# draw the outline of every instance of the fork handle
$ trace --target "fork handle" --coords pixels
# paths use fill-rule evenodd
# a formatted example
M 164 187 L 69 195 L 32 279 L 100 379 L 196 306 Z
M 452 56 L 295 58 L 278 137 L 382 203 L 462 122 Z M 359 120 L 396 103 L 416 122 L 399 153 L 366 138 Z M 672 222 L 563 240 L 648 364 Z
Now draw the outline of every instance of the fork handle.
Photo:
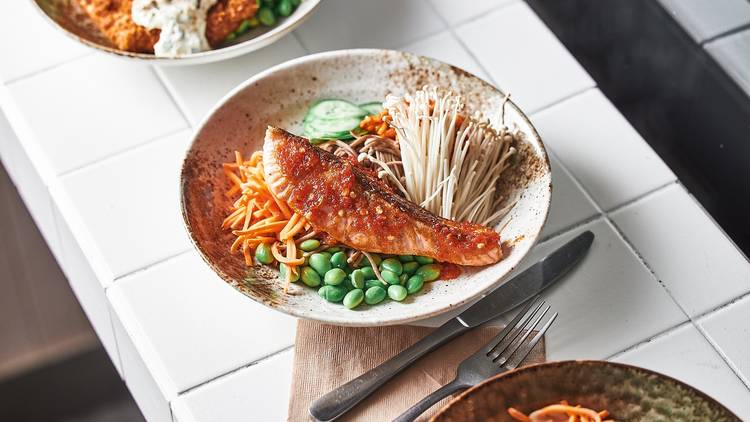
M 462 333 L 470 329 L 454 318 L 397 355 L 362 375 L 337 388 L 314 401 L 309 409 L 310 415 L 318 421 L 330 421 L 342 415 L 408 366 L 419 358 Z
M 470 386 L 463 382 L 461 382 L 456 378 L 451 382 L 443 386 L 421 400 L 408 409 L 394 420 L 393 422 L 412 422 L 423 413 L 430 408 L 436 403 L 453 393 L 469 388 Z

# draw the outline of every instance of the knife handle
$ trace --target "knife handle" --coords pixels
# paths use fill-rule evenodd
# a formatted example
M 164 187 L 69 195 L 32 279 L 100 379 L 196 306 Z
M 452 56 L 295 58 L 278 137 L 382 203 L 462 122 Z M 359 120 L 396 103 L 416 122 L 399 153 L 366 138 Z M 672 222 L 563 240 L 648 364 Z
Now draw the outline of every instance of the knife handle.
M 333 390 L 314 401 L 309 409 L 310 415 L 318 421 L 331 421 L 341 416 L 385 383 L 418 359 L 443 344 L 470 329 L 470 328 L 461 324 L 455 317 L 428 335 L 390 359 L 360 376 Z

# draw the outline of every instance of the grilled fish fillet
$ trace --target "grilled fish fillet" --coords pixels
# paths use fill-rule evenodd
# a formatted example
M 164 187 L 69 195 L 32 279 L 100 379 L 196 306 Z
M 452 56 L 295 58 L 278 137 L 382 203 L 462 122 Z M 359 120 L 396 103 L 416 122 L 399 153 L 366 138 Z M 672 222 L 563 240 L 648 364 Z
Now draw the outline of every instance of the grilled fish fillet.
M 325 232 L 338 241 L 358 250 L 391 254 L 428 256 L 444 262 L 473 266 L 493 264 L 502 258 L 499 234 L 490 228 L 472 223 L 460 223 L 438 217 L 396 194 L 368 170 L 346 159 L 338 157 L 311 144 L 308 140 L 291 134 L 281 129 L 269 127 L 266 132 L 263 154 L 265 177 L 273 193 L 286 201 L 294 211 L 304 216 L 315 229 Z

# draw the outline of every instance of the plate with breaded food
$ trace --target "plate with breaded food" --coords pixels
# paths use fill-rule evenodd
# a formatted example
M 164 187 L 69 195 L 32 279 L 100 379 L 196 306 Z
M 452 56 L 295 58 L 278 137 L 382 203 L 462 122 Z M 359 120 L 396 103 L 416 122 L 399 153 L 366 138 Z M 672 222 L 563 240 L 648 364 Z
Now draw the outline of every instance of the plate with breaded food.
M 225 281 L 254 300 L 291 315 L 340 325 L 367 326 L 405 323 L 431 317 L 466 304 L 499 285 L 533 246 L 547 218 L 551 192 L 551 178 L 548 158 L 540 138 L 527 117 L 505 93 L 464 70 L 427 58 L 397 51 L 364 49 L 327 52 L 291 60 L 252 77 L 220 101 L 197 131 L 183 165 L 181 181 L 182 210 L 188 232 L 205 261 Z
M 39 11 L 58 29 L 87 46 L 124 58 L 169 65 L 194 64 L 212 62 L 237 56 L 267 46 L 290 32 L 314 12 L 321 0 L 33 0 Z

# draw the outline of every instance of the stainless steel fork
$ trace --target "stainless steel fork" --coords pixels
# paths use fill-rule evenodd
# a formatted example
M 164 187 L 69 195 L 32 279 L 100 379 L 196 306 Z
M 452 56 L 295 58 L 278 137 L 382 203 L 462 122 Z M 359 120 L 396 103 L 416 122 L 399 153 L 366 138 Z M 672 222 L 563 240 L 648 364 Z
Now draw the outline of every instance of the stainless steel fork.
M 484 346 L 461 363 L 458 368 L 457 375 L 454 380 L 435 391 L 414 405 L 397 418 L 393 422 L 411 422 L 436 403 L 450 394 L 469 388 L 494 375 L 514 369 L 518 366 L 540 340 L 557 317 L 555 312 L 528 342 L 527 341 L 534 330 L 542 321 L 551 307 L 537 296 L 527 304 L 521 312 L 499 333 Z

